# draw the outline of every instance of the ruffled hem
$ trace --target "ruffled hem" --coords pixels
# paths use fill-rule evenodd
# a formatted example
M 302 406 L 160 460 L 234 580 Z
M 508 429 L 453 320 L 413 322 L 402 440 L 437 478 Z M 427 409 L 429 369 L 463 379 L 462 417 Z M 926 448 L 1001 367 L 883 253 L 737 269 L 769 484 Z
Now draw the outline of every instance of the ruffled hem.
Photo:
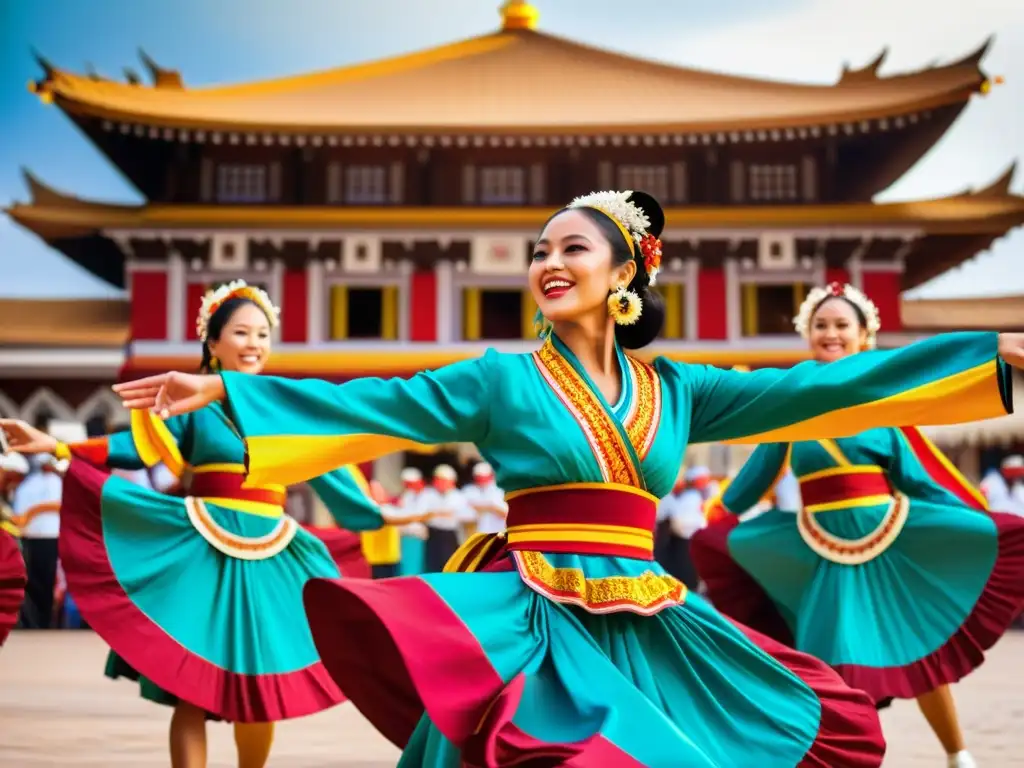
M 706 588 L 706 596 L 718 610 L 735 621 L 789 647 L 795 645 L 792 632 L 774 603 L 757 581 L 738 565 L 729 553 L 728 542 L 729 533 L 741 522 L 737 516 L 730 515 L 701 529 L 690 539 L 691 555 L 695 568 Z
M 982 592 L 968 616 L 954 634 L 935 651 L 909 664 L 895 667 L 874 667 L 845 664 L 834 667 L 849 686 L 867 692 L 881 709 L 895 698 L 910 699 L 962 679 L 983 663 L 985 651 L 993 646 L 1024 610 L 1024 518 L 1007 513 L 977 513 L 990 515 L 996 525 L 998 541 L 996 562 Z M 752 627 L 787 645 L 793 645 L 792 634 L 774 603 L 760 585 L 730 555 L 727 536 L 738 524 L 738 518 L 730 517 L 707 527 L 692 539 L 692 553 L 713 605 L 732 619 Z
M 362 551 L 361 539 L 359 534 L 344 529 L 309 525 L 303 525 L 302 528 L 322 542 L 335 562 L 343 578 L 371 578 L 371 568 Z
M 987 512 L 996 524 L 998 543 L 996 562 L 979 598 L 969 615 L 957 630 L 940 648 L 913 663 L 898 667 L 881 668 L 853 665 L 838 665 L 836 669 L 850 685 L 863 690 L 880 702 L 893 698 L 912 699 L 944 685 L 957 682 L 985 662 L 984 652 L 993 646 L 1011 626 L 1024 608 L 1024 519 L 1011 513 Z
M 0 646 L 2 646 L 17 622 L 23 600 L 27 580 L 24 560 L 16 539 L 6 531 L 0 530 Z
M 327 670 L 364 716 L 393 744 L 405 748 L 423 714 L 460 751 L 464 764 L 481 768 L 525 764 L 532 761 L 586 768 L 656 766 L 664 763 L 642 763 L 600 733 L 572 743 L 542 742 L 515 725 L 512 716 L 524 706 L 525 676 L 521 671 L 505 683 L 490 662 L 481 645 L 442 597 L 423 579 L 413 577 L 371 582 L 312 579 L 304 589 L 304 602 L 316 645 Z M 877 713 L 865 694 L 849 689 L 828 665 L 740 626 L 751 642 L 766 651 L 813 690 L 821 706 L 817 735 L 798 765 L 808 768 L 874 768 L 882 764 L 885 748 Z M 491 572 L 508 569 L 491 566 Z
M 270 722 L 312 714 L 345 700 L 321 662 L 288 674 L 242 675 L 222 669 L 183 647 L 137 607 L 122 588 L 112 568 L 104 545 L 101 497 L 104 484 L 110 476 L 78 458 L 72 462 L 64 481 L 61 530 L 59 549 L 69 589 L 86 621 L 131 668 L 163 690 L 204 710 L 218 718 L 234 722 Z

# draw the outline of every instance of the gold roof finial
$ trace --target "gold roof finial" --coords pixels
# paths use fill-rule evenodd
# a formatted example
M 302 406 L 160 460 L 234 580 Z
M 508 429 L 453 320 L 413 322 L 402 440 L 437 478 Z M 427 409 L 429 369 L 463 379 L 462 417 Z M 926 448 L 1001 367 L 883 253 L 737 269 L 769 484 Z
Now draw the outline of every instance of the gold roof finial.
M 502 18 L 502 31 L 519 30 L 534 30 L 537 26 L 539 12 L 535 7 L 525 0 L 507 0 L 500 10 Z

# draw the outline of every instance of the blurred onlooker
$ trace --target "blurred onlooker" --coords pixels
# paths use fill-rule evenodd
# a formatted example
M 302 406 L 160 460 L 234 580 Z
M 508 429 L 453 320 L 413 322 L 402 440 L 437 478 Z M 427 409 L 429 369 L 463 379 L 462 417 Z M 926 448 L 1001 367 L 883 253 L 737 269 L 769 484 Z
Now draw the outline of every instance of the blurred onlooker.
M 422 491 L 419 499 L 420 511 L 426 518 L 426 523 L 429 533 L 426 543 L 426 572 L 441 572 L 444 566 L 459 547 L 463 524 L 474 521 L 476 516 L 457 487 L 457 474 L 450 465 L 443 464 L 436 467 L 433 473 L 432 485 Z
M 489 463 L 479 462 L 472 467 L 473 483 L 462 488 L 462 495 L 468 505 L 476 514 L 475 531 L 488 534 L 499 533 L 505 529 L 508 506 L 504 499 L 504 491 L 497 485 L 494 471 Z
M 25 628 L 39 629 L 52 627 L 54 622 L 55 592 L 58 562 L 58 541 L 60 526 L 60 508 L 62 492 L 62 479 L 59 465 L 53 456 L 39 455 L 28 458 L 29 472 L 14 491 L 12 502 L 12 521 L 20 529 L 28 579 L 25 601 L 22 608 L 21 623 Z M 35 428 L 48 431 L 49 417 L 36 419 Z

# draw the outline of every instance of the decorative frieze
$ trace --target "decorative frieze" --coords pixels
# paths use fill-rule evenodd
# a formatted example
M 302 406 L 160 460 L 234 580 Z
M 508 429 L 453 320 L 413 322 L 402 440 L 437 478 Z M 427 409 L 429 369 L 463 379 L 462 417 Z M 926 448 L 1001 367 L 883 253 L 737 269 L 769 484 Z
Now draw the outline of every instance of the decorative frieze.
M 264 131 L 212 131 L 204 129 L 181 129 L 106 120 L 101 124 L 104 131 L 130 135 L 145 140 L 196 144 L 301 147 L 409 147 L 504 148 L 561 147 L 658 147 L 796 142 L 828 136 L 850 136 L 902 130 L 933 118 L 930 109 L 899 116 L 814 125 L 743 130 L 652 133 L 583 134 L 547 135 L 477 133 L 409 133 L 405 134 L 355 133 L 307 133 Z

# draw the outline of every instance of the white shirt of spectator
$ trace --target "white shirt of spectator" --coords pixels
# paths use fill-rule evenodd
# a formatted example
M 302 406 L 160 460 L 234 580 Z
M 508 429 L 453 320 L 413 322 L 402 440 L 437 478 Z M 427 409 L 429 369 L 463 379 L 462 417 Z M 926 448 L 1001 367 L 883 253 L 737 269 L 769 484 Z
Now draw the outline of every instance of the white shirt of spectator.
M 800 491 L 799 481 L 791 469 L 787 469 L 774 488 L 775 502 L 775 508 L 781 511 L 797 513 L 802 509 L 802 497 Z
M 475 483 L 465 486 L 462 490 L 462 494 L 466 503 L 471 510 L 475 512 L 478 532 L 491 534 L 499 533 L 505 529 L 508 506 L 504 498 L 504 491 L 492 481 L 484 485 Z M 496 513 L 490 509 L 495 507 L 504 514 Z
M 476 517 L 475 511 L 468 505 L 464 496 L 460 490 L 453 488 L 442 493 L 432 486 L 423 489 L 418 501 L 421 514 L 431 515 L 426 522 L 427 527 L 437 530 L 458 531 L 462 523 L 475 521 Z
M 28 474 L 15 490 L 11 505 L 14 515 L 19 516 L 26 515 L 32 508 L 56 505 L 56 509 L 35 514 L 32 518 L 21 530 L 22 539 L 51 539 L 59 537 L 60 523 L 59 506 L 61 502 L 62 494 L 63 478 L 56 473 L 36 468 Z
M 680 538 L 689 539 L 698 531 L 705 527 L 706 521 L 703 512 L 704 496 L 699 489 L 691 488 L 663 498 L 659 504 L 659 510 L 669 522 L 672 534 Z

